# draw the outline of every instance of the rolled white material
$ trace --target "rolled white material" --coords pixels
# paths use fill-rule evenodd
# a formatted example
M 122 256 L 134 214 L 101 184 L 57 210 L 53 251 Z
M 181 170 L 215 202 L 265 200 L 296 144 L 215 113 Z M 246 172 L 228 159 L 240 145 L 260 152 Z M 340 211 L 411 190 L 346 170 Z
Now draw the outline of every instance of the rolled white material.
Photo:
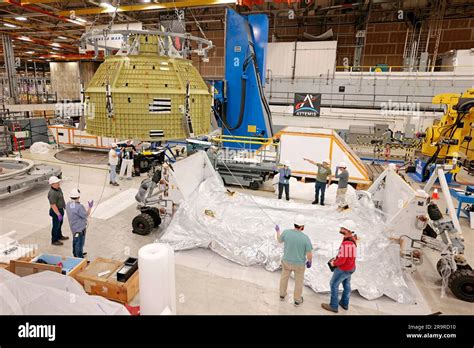
M 140 248 L 138 253 L 139 263 L 139 277 L 140 299 L 140 315 L 176 314 L 175 276 L 174 263 L 174 251 L 168 244 L 153 243 Z

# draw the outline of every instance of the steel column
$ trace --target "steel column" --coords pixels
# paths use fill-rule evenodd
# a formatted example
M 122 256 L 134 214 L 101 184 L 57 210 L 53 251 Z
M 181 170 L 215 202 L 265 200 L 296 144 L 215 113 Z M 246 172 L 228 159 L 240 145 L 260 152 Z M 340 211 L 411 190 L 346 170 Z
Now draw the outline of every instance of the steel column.
M 18 103 L 19 94 L 18 87 L 18 83 L 16 74 L 14 53 L 13 49 L 12 40 L 11 36 L 7 34 L 2 34 L 2 40 L 4 56 L 4 60 L 5 68 L 8 80 L 9 92 L 9 96 L 14 103 Z

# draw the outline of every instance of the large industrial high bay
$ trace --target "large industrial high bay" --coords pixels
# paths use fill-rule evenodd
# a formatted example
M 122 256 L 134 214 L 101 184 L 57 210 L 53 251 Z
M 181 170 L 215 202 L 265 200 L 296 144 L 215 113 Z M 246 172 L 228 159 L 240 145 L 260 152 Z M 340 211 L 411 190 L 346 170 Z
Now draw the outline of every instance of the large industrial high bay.
M 379 1 L 313 0 L 309 1 L 203 0 L 140 1 L 122 0 L 7 0 L 0 3 L 0 30 L 2 38 L 0 139 L 0 313 L 8 324 L 0 344 L 22 344 L 32 339 L 62 343 L 71 320 L 85 320 L 79 343 L 95 333 L 104 342 L 100 329 L 113 324 L 102 316 L 114 316 L 128 329 L 114 339 L 129 341 L 141 334 L 151 338 L 154 323 L 162 330 L 177 326 L 172 315 L 192 330 L 186 340 L 193 343 L 198 329 L 190 315 L 207 315 L 196 325 L 216 325 L 215 315 L 231 315 L 217 322 L 240 327 L 245 314 L 247 333 L 257 333 L 259 324 L 249 324 L 257 316 L 271 314 L 279 327 L 295 325 L 290 316 L 303 316 L 300 324 L 315 324 L 327 339 L 339 333 L 330 316 L 340 317 L 337 325 L 354 327 L 377 315 L 373 330 L 385 336 L 387 342 L 440 342 L 449 344 L 467 343 L 467 322 L 474 311 L 474 3 L 460 0 Z M 376 338 L 356 337 L 355 342 L 370 343 Z M 156 322 L 145 322 L 143 316 L 155 316 Z M 98 325 L 86 325 L 92 315 Z M 260 317 L 261 325 L 273 325 Z M 137 320 L 121 322 L 131 315 Z

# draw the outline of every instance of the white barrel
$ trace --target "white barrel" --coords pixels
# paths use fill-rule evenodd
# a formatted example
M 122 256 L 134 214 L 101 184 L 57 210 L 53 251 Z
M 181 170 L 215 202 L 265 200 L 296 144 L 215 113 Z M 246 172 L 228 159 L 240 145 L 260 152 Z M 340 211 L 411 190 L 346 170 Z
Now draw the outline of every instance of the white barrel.
M 168 244 L 154 243 L 141 247 L 138 253 L 139 263 L 140 315 L 159 315 L 163 313 L 170 314 L 176 314 L 175 276 L 174 253 L 173 249 Z

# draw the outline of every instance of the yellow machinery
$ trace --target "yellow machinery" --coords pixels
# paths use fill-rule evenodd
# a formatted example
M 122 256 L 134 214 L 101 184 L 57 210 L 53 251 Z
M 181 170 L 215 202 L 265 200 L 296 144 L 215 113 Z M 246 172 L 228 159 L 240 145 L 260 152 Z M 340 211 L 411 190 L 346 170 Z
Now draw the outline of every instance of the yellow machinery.
M 440 121 L 427 129 L 422 144 L 422 155 L 429 157 L 424 170 L 424 177 L 429 175 L 429 166 L 442 160 L 444 162 L 452 162 L 452 160 L 461 158 L 463 163 L 467 165 L 474 160 L 474 99 L 474 89 L 469 89 L 461 94 L 450 93 L 437 95 L 432 100 L 432 104 L 443 104 L 445 107 L 445 112 Z M 456 167 L 452 172 L 454 174 L 460 171 L 460 167 Z
M 159 53 L 163 42 L 160 35 L 140 34 L 131 34 L 129 38 L 130 46 L 135 49 L 130 54 L 109 56 L 101 65 L 93 77 L 86 91 L 87 131 L 91 134 L 115 138 L 130 138 L 149 141 L 160 141 L 172 139 L 180 139 L 207 134 L 210 130 L 211 95 L 206 84 L 190 60 Z

